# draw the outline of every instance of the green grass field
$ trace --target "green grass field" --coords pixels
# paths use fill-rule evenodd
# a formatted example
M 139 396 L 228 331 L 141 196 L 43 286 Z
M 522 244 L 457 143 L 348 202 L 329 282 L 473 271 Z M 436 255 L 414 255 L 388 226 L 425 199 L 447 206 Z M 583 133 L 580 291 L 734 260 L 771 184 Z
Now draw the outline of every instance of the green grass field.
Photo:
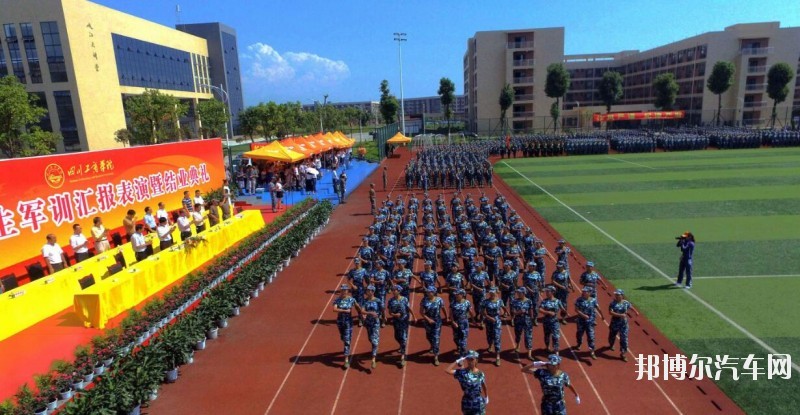
M 630 300 L 687 355 L 713 356 L 719 354 L 743 358 L 751 354 L 766 358 L 766 349 L 682 289 L 674 288 L 666 276 L 675 278 L 680 255 L 674 237 L 689 229 L 696 237 L 694 294 L 777 352 L 791 354 L 795 366 L 800 358 L 800 308 L 797 300 L 800 289 L 800 149 L 761 149 L 757 150 L 714 151 L 500 160 L 495 170 L 585 256 L 596 262 L 601 273 L 627 292 Z M 795 414 L 800 406 L 800 372 L 792 371 L 792 380 L 732 380 L 728 371 L 716 382 L 749 414 Z

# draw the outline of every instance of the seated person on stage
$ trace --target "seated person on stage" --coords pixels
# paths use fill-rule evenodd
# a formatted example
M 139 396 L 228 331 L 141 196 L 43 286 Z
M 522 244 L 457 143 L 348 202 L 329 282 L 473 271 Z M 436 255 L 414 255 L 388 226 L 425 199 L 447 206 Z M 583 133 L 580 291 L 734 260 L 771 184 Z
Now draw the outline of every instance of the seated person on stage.
M 88 246 L 88 241 L 86 237 L 82 234 L 82 229 L 81 225 L 76 223 L 73 227 L 74 234 L 70 236 L 70 244 L 75 254 L 76 262 L 80 262 L 90 257 Z
M 147 240 L 142 233 L 144 226 L 143 224 L 137 224 L 135 227 L 135 232 L 131 237 L 131 241 L 135 256 L 137 262 L 141 261 L 145 259 L 149 256 L 147 250 L 148 245 L 152 244 L 152 240 Z
M 160 248 L 162 251 L 172 246 L 173 244 L 172 232 L 176 229 L 177 225 L 174 224 L 172 225 L 169 224 L 167 218 L 161 217 L 163 218 L 159 218 L 159 226 L 157 226 L 157 232 L 160 242 Z
M 66 264 L 66 257 L 61 247 L 57 243 L 57 237 L 53 234 L 48 234 L 46 237 L 47 243 L 42 248 L 42 254 L 44 258 L 50 274 L 63 270 Z
M 180 215 L 177 220 L 177 225 L 180 232 L 181 242 L 191 237 L 191 227 L 192 221 L 189 217 L 189 212 L 185 208 L 180 210 Z
M 192 221 L 196 228 L 196 234 L 199 234 L 205 230 L 205 223 L 204 218 L 202 212 L 202 205 L 197 202 L 194 206 L 194 210 L 191 214 Z

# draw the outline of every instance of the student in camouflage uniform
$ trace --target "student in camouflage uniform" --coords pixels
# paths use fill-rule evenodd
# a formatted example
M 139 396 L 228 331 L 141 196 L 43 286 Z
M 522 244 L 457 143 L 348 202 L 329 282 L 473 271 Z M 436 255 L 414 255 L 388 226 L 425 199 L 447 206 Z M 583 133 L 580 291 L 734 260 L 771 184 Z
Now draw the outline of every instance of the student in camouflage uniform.
M 544 336 L 544 342 L 547 350 L 558 355 L 559 351 L 560 330 L 558 316 L 559 312 L 565 311 L 565 307 L 554 295 L 556 290 L 552 285 L 545 288 L 545 298 L 540 304 L 539 308 L 540 312 L 543 316 Z M 554 347 L 550 348 L 551 340 Z
M 632 310 L 639 317 L 639 312 L 635 309 L 631 303 L 626 300 L 622 289 L 617 289 L 614 294 L 614 299 L 609 306 L 609 312 L 611 316 L 611 322 L 608 340 L 609 340 L 609 350 L 615 350 L 614 345 L 617 334 L 620 338 L 620 345 L 621 359 L 627 362 L 628 340 L 629 329 L 628 326 L 628 318 L 627 314 L 628 310 Z
M 422 300 L 420 306 L 420 314 L 424 320 L 424 324 L 426 333 L 426 337 L 431 346 L 430 350 L 434 357 L 433 364 L 439 366 L 439 361 L 440 341 L 442 322 L 447 320 L 447 311 L 442 298 L 437 296 L 436 287 L 429 287 L 426 291 L 426 295 Z
M 525 346 L 527 350 L 528 359 L 532 359 L 533 334 L 533 323 L 534 307 L 532 301 L 525 297 L 526 289 L 521 287 L 515 291 L 515 297 L 510 303 L 509 308 L 513 319 L 516 347 L 515 352 L 519 352 L 520 343 L 522 335 L 524 334 Z
M 560 321 L 562 325 L 565 325 L 566 309 L 568 302 L 568 292 L 575 291 L 568 271 L 566 271 L 564 263 L 560 262 L 557 265 L 557 269 L 552 276 L 551 282 L 555 288 L 555 296 L 562 304 L 563 308 Z
M 371 367 L 375 369 L 377 364 L 376 360 L 380 338 L 381 318 L 381 310 L 384 308 L 382 302 L 375 296 L 376 288 L 373 284 L 366 287 L 366 294 L 360 311 L 365 315 L 365 323 L 370 343 L 372 347 L 371 352 Z
M 553 354 L 549 356 L 547 361 L 536 361 L 522 368 L 522 372 L 532 374 L 539 382 L 542 389 L 543 395 L 540 406 L 542 415 L 566 415 L 567 411 L 564 399 L 564 387 L 568 387 L 573 392 L 577 405 L 581 402 L 578 393 L 572 385 L 568 374 L 560 369 L 561 358 L 557 355 Z
M 532 322 L 533 326 L 537 326 L 538 324 L 537 320 L 539 312 L 539 308 L 540 292 L 544 286 L 544 279 L 536 270 L 536 266 L 534 262 L 528 262 L 528 268 L 524 273 L 522 279 L 522 284 L 526 291 L 526 296 L 532 301 L 533 311 L 533 318 Z
M 350 286 L 344 283 L 340 288 L 340 295 L 333 301 L 333 311 L 337 313 L 337 327 L 339 331 L 341 341 L 343 342 L 344 348 L 343 352 L 345 361 L 343 366 L 348 369 L 350 365 L 350 351 L 352 332 L 352 314 L 353 308 L 360 315 L 362 311 L 360 305 L 356 302 L 355 298 L 351 296 Z
M 598 283 L 603 286 L 604 290 L 608 288 L 604 281 L 603 281 L 601 277 L 594 269 L 594 264 L 591 260 L 586 263 L 586 270 L 581 274 L 580 281 L 580 285 L 581 283 L 585 289 L 586 287 L 591 288 L 592 296 L 596 298 L 597 286 Z
M 498 290 L 496 286 L 489 289 L 489 297 L 483 301 L 482 306 L 483 317 L 486 325 L 486 335 L 488 346 L 488 352 L 494 351 L 495 355 L 495 365 L 500 366 L 501 335 L 502 319 L 508 313 L 502 299 L 498 298 Z
M 580 350 L 585 332 L 586 336 L 591 358 L 596 360 L 595 349 L 595 340 L 596 312 L 604 319 L 596 298 L 593 297 L 594 291 L 592 288 L 587 286 L 582 289 L 582 296 L 577 299 L 575 303 L 575 308 L 577 316 L 577 341 L 574 350 Z
M 453 325 L 453 337 L 457 347 L 457 352 L 460 357 L 466 356 L 467 348 L 467 343 L 469 331 L 469 321 L 474 315 L 471 303 L 466 298 L 466 291 L 460 288 L 455 291 L 455 299 L 450 304 L 452 327 Z
M 465 355 L 448 366 L 445 370 L 449 375 L 454 376 L 461 386 L 463 393 L 461 401 L 461 410 L 463 415 L 484 415 L 486 412 L 486 406 L 489 402 L 488 391 L 485 380 L 485 374 L 477 368 L 477 362 L 480 355 L 474 351 L 469 351 Z M 460 369 L 455 369 L 457 365 Z
M 396 285 L 392 287 L 392 296 L 387 303 L 386 312 L 387 316 L 391 318 L 394 331 L 394 337 L 399 345 L 399 352 L 401 356 L 400 365 L 401 367 L 405 366 L 408 339 L 409 319 L 416 320 L 413 310 L 410 306 L 408 298 L 401 295 L 402 287 Z

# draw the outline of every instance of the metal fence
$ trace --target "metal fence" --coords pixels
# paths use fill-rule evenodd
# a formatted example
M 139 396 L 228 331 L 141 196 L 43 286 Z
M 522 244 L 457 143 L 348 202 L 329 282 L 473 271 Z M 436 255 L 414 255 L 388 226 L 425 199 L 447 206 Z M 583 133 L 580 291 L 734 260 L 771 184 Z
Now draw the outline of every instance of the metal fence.
M 400 123 L 395 123 L 374 129 L 374 140 L 376 143 L 380 159 L 386 158 L 386 141 L 394 136 L 398 132 L 400 131 Z

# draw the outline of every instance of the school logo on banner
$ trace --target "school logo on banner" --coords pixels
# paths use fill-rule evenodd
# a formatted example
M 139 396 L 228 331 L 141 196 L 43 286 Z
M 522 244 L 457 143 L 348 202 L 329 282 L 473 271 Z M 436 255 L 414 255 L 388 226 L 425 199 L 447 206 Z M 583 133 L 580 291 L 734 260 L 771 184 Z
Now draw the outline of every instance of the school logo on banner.
M 66 175 L 63 169 L 57 164 L 52 163 L 45 168 L 44 175 L 46 183 L 52 188 L 55 189 L 61 188 L 64 184 L 66 179 Z

